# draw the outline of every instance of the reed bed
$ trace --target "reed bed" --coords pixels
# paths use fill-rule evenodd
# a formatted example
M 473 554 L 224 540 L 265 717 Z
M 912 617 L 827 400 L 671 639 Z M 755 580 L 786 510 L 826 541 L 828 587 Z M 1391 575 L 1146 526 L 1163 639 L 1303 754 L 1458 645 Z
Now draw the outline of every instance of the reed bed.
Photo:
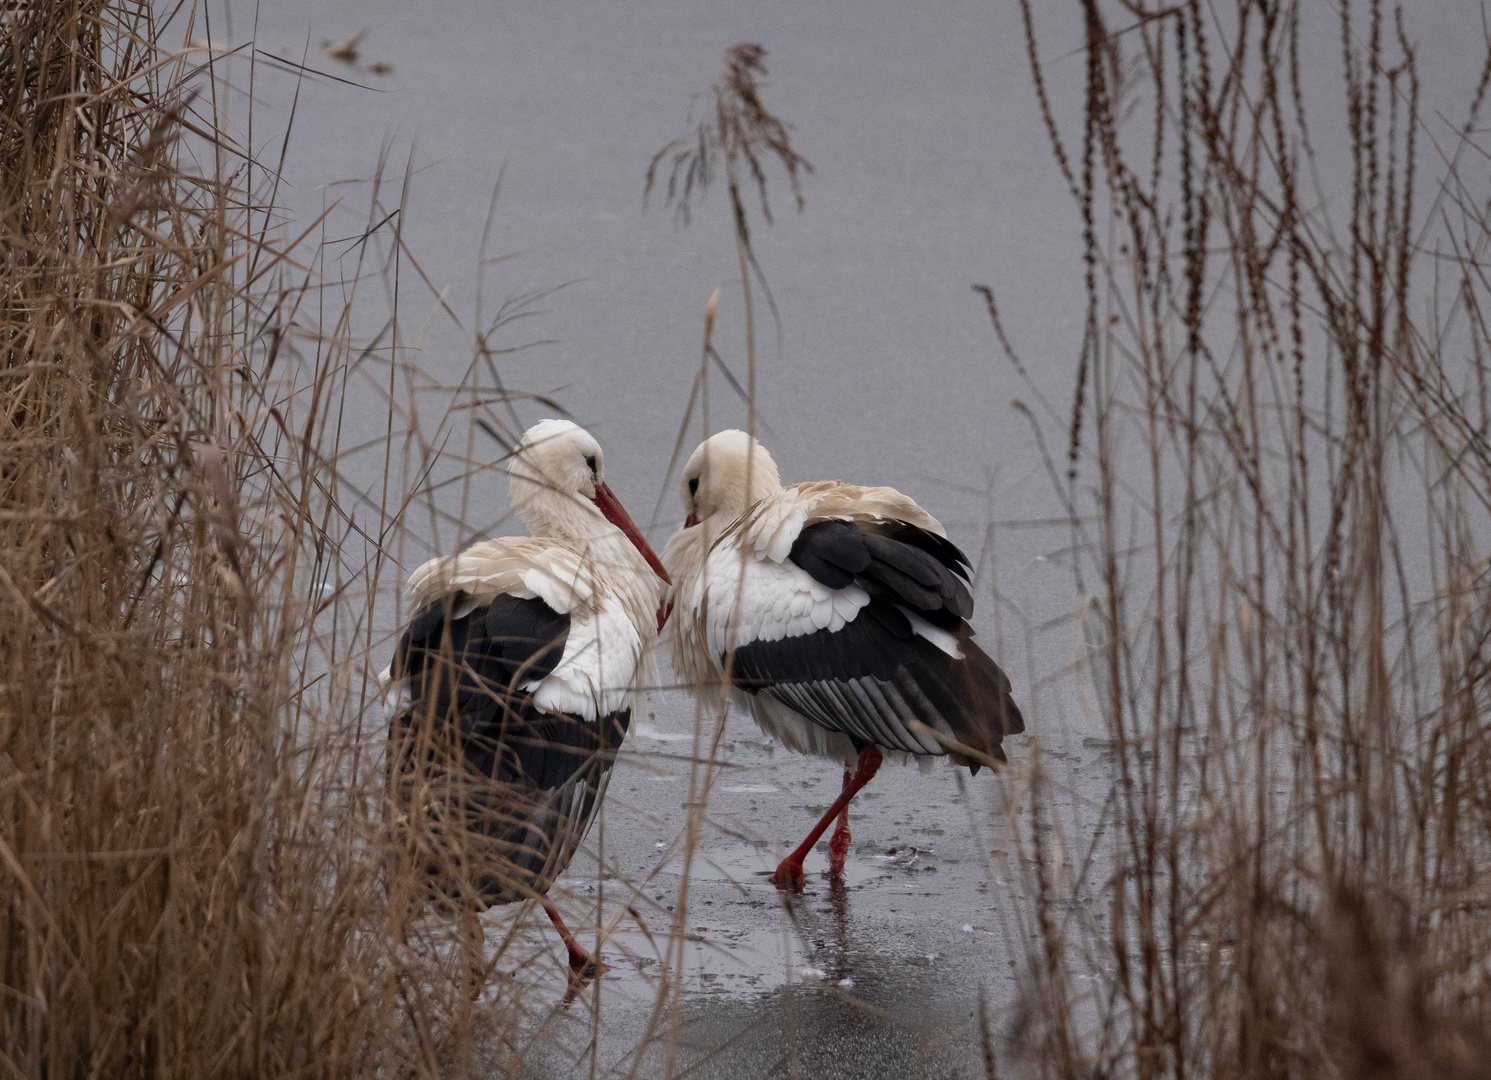
M 393 616 L 377 600 L 399 577 L 405 487 L 357 490 L 344 475 L 349 454 L 380 454 L 391 477 L 417 472 L 429 447 L 416 436 L 346 449 L 341 428 L 356 377 L 382 386 L 391 430 L 426 386 L 399 364 L 398 328 L 353 347 L 358 283 L 410 262 L 376 185 L 367 230 L 393 224 L 394 245 L 330 274 L 318 221 L 286 223 L 275 201 L 284 131 L 253 133 L 251 87 L 273 58 L 213 46 L 204 10 L 114 0 L 34 1 L 0 13 L 0 585 L 0 1074 L 12 1076 L 428 1076 L 507 1071 L 527 1000 L 510 983 L 526 958 L 512 932 L 474 978 L 441 918 L 406 918 L 409 885 L 384 857 L 383 715 L 371 674 L 386 661 Z
M 1070 409 L 1028 410 L 1069 513 L 1082 609 L 1076 614 L 1113 772 L 1112 796 L 1091 814 L 1070 807 L 1051 759 L 1035 755 L 1029 808 L 1018 816 L 1032 903 L 1023 911 L 1025 1011 L 1010 1026 L 1024 1074 L 1055 1077 L 1478 1077 L 1491 1075 L 1491 680 L 1491 445 L 1488 441 L 1484 104 L 1491 68 L 1464 90 L 1465 114 L 1448 121 L 1421 108 L 1412 9 L 1349 1 L 1331 12 L 1259 0 L 1157 7 L 1085 0 L 1081 127 L 1068 131 L 1047 101 L 1080 88 L 1055 86 L 1028 0 L 1021 0 L 1037 101 L 1051 135 L 1057 182 L 1069 186 L 1084 241 L 1087 319 Z M 1338 71 L 1301 70 L 1324 47 L 1338 57 Z M 986 290 L 998 337 L 1024 371 Z

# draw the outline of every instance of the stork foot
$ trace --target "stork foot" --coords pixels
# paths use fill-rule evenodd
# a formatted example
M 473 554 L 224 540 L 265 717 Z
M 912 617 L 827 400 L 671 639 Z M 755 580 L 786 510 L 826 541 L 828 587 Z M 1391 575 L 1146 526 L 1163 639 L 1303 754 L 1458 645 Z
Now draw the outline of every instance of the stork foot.
M 851 799 L 875 774 L 883 760 L 881 752 L 875 744 L 867 744 L 859 752 L 857 767 L 852 775 L 846 770 L 843 788 L 840 794 L 800 846 L 780 863 L 773 877 L 773 882 L 778 888 L 801 892 L 804 885 L 803 862 L 826 830 L 837 818 L 838 824 L 830 845 L 831 868 L 834 874 L 841 874 L 850 839 L 848 824 L 847 807 Z
M 783 860 L 779 865 L 772 878 L 772 882 L 777 888 L 793 892 L 802 892 L 805 885 L 805 877 L 802 858 L 795 854 Z
M 568 964 L 571 974 L 571 983 L 586 982 L 611 969 L 610 965 L 601 962 L 580 946 L 563 921 L 557 910 L 547 896 L 542 896 L 540 901 L 566 948 L 568 955 Z
M 587 982 L 608 971 L 612 970 L 612 966 L 598 960 L 582 948 L 575 946 L 569 946 L 568 965 L 573 979 L 583 982 Z

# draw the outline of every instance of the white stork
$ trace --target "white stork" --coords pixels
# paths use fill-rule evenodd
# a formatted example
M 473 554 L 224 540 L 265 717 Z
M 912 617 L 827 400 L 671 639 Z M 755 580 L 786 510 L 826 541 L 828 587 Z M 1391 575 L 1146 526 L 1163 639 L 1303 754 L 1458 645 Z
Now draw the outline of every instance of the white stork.
M 511 503 L 533 535 L 477 542 L 453 557 L 428 561 L 411 574 L 406 590 L 414 613 L 385 676 L 395 704 L 388 754 L 391 807 L 402 854 L 426 873 L 436 900 L 465 911 L 468 929 L 481 939 L 477 911 L 537 896 L 564 942 L 576 977 L 592 976 L 598 965 L 569 932 L 546 893 L 576 850 L 604 792 L 611 765 L 629 727 L 634 696 L 651 666 L 659 599 L 668 575 L 657 557 L 603 480 L 602 449 L 589 433 L 566 420 L 545 420 L 526 431 L 509 466 Z
M 689 517 L 665 547 L 663 560 L 673 580 L 670 647 L 676 672 L 701 690 L 726 683 L 764 731 L 796 751 L 842 760 L 846 765 L 842 793 L 800 846 L 779 864 L 773 879 L 779 887 L 802 890 L 804 859 L 837 815 L 838 824 L 830 843 L 830 872 L 841 874 L 850 839 L 846 805 L 879 769 L 885 751 L 924 758 L 943 754 L 976 773 L 980 765 L 1005 760 L 1001 739 L 1025 728 L 1006 675 L 973 641 L 969 562 L 935 519 L 904 494 L 887 487 L 860 487 L 832 480 L 782 487 L 771 455 L 747 434 L 733 430 L 716 433 L 697 448 L 685 468 L 681 495 Z

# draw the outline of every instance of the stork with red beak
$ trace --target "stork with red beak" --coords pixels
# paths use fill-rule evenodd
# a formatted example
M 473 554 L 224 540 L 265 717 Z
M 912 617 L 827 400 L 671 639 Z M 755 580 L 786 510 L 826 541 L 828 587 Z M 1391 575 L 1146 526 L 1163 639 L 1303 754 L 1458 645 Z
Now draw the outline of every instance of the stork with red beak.
M 849 844 L 847 803 L 877 772 L 885 753 L 922 759 L 943 755 L 976 773 L 981 765 L 1005 761 L 1002 739 L 1025 728 L 1005 673 L 973 641 L 969 562 L 934 518 L 904 494 L 887 487 L 860 487 L 836 481 L 781 486 L 772 456 L 755 440 L 741 431 L 722 431 L 698 446 L 685 468 L 681 495 L 689 517 L 665 548 L 663 561 L 673 580 L 670 648 L 676 673 L 706 694 L 727 687 L 765 732 L 795 750 L 845 762 L 842 792 L 802 844 L 779 864 L 773 879 L 780 888 L 802 890 L 804 859 L 835 818 L 839 820 L 830 844 L 830 872 L 841 874 Z
M 388 758 L 394 836 L 407 864 L 422 872 L 421 898 L 461 910 L 479 939 L 477 911 L 536 897 L 566 944 L 571 972 L 582 978 L 595 974 L 598 964 L 570 933 L 546 892 L 569 864 L 604 794 L 610 768 L 630 726 L 632 702 L 652 664 L 658 602 L 668 574 L 603 479 L 602 449 L 588 432 L 565 420 L 545 420 L 526 431 L 509 465 L 511 504 L 534 535 L 477 542 L 453 557 L 429 561 L 412 573 L 406 591 L 414 615 L 400 638 L 384 681 L 395 705 Z

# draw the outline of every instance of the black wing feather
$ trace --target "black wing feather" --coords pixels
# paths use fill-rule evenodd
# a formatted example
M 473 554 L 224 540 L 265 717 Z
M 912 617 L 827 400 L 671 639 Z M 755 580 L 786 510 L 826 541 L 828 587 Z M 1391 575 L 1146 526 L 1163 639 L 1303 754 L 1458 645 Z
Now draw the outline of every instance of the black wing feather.
M 900 543 L 914 547 L 930 555 L 965 582 L 971 582 L 971 564 L 959 548 L 946 538 L 907 523 L 889 521 L 860 523 L 860 528 L 868 534 L 888 537 Z
M 393 721 L 390 732 L 390 786 L 405 848 L 427 867 L 435 893 L 484 905 L 510 902 L 541 891 L 565 868 L 594 812 L 612 762 L 630 726 L 631 710 L 622 710 L 595 721 L 542 709 L 521 686 L 548 676 L 562 659 L 571 619 L 540 600 L 504 595 L 455 617 L 468 598 L 456 593 L 418 611 L 397 645 L 391 674 L 408 678 L 410 707 Z
M 1010 682 L 998 665 L 980 649 L 966 620 L 972 613 L 968 560 L 958 548 L 944 538 L 903 522 L 861 523 L 834 520 L 811 523 L 801 531 L 789 555 L 790 560 L 827 588 L 843 588 L 852 580 L 870 593 L 870 604 L 841 629 L 748 644 L 736 650 L 731 677 L 748 694 L 767 693 L 822 726 L 849 736 L 858 745 L 872 742 L 890 749 L 927 753 L 916 727 L 920 723 L 995 760 L 1004 760 L 1002 737 L 1025 730 L 1023 719 L 1010 694 Z M 953 635 L 962 658 L 953 657 L 914 630 L 911 612 Z
M 947 539 L 904 522 L 861 523 L 836 520 L 813 522 L 802 529 L 789 554 L 791 560 L 827 588 L 845 588 L 851 578 L 874 595 L 880 594 L 917 612 L 932 623 L 950 631 L 973 614 L 972 596 L 967 587 L 970 563 L 961 551 Z
M 866 534 L 852 522 L 839 520 L 824 520 L 804 526 L 790 552 L 794 562 L 799 554 L 807 552 L 823 562 L 853 573 L 860 573 L 869 566 L 872 557 L 866 539 Z
M 792 560 L 805 570 L 816 580 L 830 588 L 837 589 L 844 588 L 853 583 L 855 577 L 854 573 L 827 561 L 811 550 L 798 551 L 794 549 L 791 555 Z
M 878 591 L 922 614 L 936 614 L 943 612 L 945 601 L 939 590 L 922 584 L 889 563 L 877 559 L 862 577 L 867 588 L 873 594 Z
M 503 661 L 509 678 L 533 679 L 547 676 L 560 663 L 568 635 L 571 617 L 554 612 L 542 599 L 525 599 L 503 594 L 494 599 L 487 609 L 485 628 L 488 638 L 500 644 Z
M 922 585 L 931 588 L 939 586 L 947 570 L 933 556 L 917 547 L 888 537 L 874 534 L 865 534 L 865 542 L 873 559 L 892 567 Z

